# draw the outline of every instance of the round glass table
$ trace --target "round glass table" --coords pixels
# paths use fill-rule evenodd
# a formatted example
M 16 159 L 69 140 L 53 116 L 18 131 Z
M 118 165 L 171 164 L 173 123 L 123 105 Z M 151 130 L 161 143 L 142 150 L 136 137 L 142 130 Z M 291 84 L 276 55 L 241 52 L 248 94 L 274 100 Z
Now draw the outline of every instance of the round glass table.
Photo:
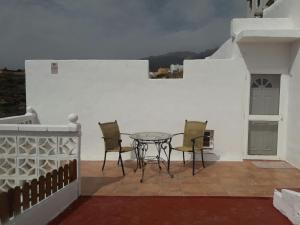
M 143 169 L 142 170 L 142 176 L 139 182 L 143 182 L 146 163 L 146 159 L 149 158 L 156 159 L 159 168 L 161 171 L 161 163 L 165 166 L 169 175 L 173 178 L 173 175 L 169 173 L 170 157 L 170 153 L 172 149 L 171 144 L 172 135 L 168 133 L 160 132 L 138 132 L 140 133 L 135 133 L 130 135 L 130 137 L 135 141 L 133 142 L 137 153 L 137 167 L 135 171 L 139 168 Z M 155 156 L 146 156 L 148 149 L 149 144 L 152 144 L 156 146 L 157 151 L 157 155 Z M 163 158 L 161 156 L 162 151 L 165 156 L 166 156 L 167 160 L 167 161 Z M 167 154 L 167 150 L 168 148 L 169 152 Z

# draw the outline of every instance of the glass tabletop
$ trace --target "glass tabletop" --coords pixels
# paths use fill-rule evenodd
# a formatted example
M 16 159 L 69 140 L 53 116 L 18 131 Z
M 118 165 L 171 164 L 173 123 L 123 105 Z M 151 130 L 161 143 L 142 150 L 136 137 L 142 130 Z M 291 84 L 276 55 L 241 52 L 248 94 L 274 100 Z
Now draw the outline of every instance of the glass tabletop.
M 130 137 L 131 138 L 135 140 L 146 141 L 154 141 L 152 142 L 158 141 L 170 139 L 172 136 L 171 134 L 162 132 L 139 132 L 137 133 L 131 134 Z

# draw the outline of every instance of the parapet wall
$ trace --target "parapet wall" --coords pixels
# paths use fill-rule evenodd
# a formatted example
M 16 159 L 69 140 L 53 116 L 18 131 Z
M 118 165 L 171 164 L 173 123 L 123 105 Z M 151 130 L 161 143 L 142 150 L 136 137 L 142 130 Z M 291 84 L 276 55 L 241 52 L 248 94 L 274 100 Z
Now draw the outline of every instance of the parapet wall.
M 102 134 L 97 123 L 101 122 L 118 120 L 121 132 L 132 133 L 142 131 L 161 131 L 173 133 L 183 132 L 184 120 L 208 120 L 208 129 L 215 129 L 215 153 L 225 160 L 240 160 L 242 156 L 242 143 L 241 139 L 242 133 L 243 99 L 246 69 L 236 60 L 226 59 L 228 60 L 187 60 L 184 64 L 184 79 L 174 79 L 152 80 L 148 78 L 148 61 L 114 60 L 36 60 L 26 61 L 26 78 L 27 104 L 33 105 L 40 114 L 41 123 L 62 123 L 61 118 L 66 114 L 73 112 L 78 112 L 82 125 L 82 151 L 81 155 L 83 160 L 98 160 L 103 159 L 104 151 L 104 144 L 101 138 Z M 55 61 L 58 66 L 58 74 L 51 74 L 51 65 Z M 181 160 L 183 155 L 174 153 L 172 157 L 173 160 Z M 183 140 L 174 140 L 174 145 L 179 145 Z M 108 154 L 109 159 L 116 159 L 116 155 Z M 123 144 L 130 144 L 130 139 L 124 139 Z

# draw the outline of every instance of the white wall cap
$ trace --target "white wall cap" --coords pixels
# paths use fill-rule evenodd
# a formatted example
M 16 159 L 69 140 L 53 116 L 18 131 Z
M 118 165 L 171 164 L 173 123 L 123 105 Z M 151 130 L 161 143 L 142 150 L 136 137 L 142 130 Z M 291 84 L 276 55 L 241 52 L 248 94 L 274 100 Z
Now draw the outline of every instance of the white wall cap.
M 263 31 L 274 30 L 291 30 L 296 29 L 296 28 L 293 22 L 290 18 L 236 18 L 231 21 L 231 35 L 234 36 L 238 35 L 240 32 L 250 30 L 259 30 Z
M 17 131 L 18 129 L 18 125 L 16 124 L 0 124 L 0 131 Z
M 74 124 L 70 123 L 68 126 L 69 131 L 76 132 L 74 131 L 79 131 L 80 129 L 80 124 Z
M 21 125 L 18 125 L 19 129 L 19 131 L 47 131 L 47 127 L 46 125 L 32 124 L 31 125 L 25 124 L 27 125 L 23 124 L 19 124 Z
M 296 191 L 287 189 L 282 189 L 281 192 L 284 197 L 287 196 L 291 196 L 289 195 L 300 197 L 300 193 Z
M 70 131 L 70 127 L 66 125 L 47 125 L 47 130 L 50 131 L 66 132 Z
M 35 109 L 34 111 L 33 107 L 29 106 L 26 108 L 27 113 L 35 113 Z
M 245 30 L 239 33 L 236 37 L 236 42 L 246 41 L 247 42 L 262 42 L 260 41 L 266 42 L 270 41 L 271 42 L 275 42 L 273 41 L 280 42 L 285 42 L 290 43 L 288 42 L 293 42 L 300 39 L 300 30 L 296 29 L 292 29 L 294 30 Z
M 78 120 L 78 115 L 74 113 L 70 113 L 72 114 L 69 114 L 68 119 L 70 123 L 76 123 Z

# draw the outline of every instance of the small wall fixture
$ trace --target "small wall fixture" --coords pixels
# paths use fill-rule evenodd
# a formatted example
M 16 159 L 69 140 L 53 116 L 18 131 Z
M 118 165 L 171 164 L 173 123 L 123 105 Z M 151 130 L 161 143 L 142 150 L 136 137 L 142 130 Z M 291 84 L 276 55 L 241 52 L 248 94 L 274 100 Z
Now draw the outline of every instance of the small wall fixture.
M 51 74 L 58 74 L 58 63 L 51 63 Z

